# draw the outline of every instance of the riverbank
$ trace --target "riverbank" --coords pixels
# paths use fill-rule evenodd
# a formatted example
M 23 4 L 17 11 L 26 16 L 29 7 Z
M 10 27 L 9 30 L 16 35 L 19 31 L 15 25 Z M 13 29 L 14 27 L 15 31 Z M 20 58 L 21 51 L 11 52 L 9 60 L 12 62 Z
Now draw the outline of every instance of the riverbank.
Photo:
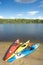
M 17 60 L 12 63 L 5 62 L 4 63 L 3 58 L 7 50 L 12 43 L 13 42 L 0 42 L 0 65 L 10 65 L 8 64 L 15 65 L 36 65 L 34 64 L 39 65 L 43 65 L 43 43 L 41 43 L 39 48 L 33 53 L 25 57 L 21 58 Z

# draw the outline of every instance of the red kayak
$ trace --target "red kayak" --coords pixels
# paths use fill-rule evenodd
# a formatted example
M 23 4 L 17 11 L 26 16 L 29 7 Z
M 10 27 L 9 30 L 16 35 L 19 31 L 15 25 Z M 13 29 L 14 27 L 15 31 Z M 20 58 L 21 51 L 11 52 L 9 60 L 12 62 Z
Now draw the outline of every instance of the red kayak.
M 13 43 L 8 50 L 4 58 L 4 61 L 10 57 L 16 50 L 18 47 L 20 42 L 19 39 L 14 42 Z

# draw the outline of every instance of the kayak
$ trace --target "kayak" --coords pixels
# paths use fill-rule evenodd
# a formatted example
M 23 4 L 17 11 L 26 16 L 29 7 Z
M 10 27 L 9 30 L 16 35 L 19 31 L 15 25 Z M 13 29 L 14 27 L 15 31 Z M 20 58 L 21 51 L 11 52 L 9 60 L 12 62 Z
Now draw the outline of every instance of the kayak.
M 14 41 L 12 45 L 11 45 L 7 51 L 7 52 L 4 58 L 4 61 L 10 57 L 16 50 L 18 47 L 20 43 L 19 39 L 18 38 L 15 42 Z
M 28 44 L 30 40 L 20 46 L 19 47 L 7 60 L 6 58 L 6 61 L 11 58 L 16 54 L 20 52 L 26 48 L 29 44 Z
M 15 60 L 28 55 L 34 52 L 40 45 L 40 43 L 36 43 L 36 44 L 31 46 L 31 48 L 29 48 L 29 47 L 25 49 L 19 53 L 15 55 L 7 61 L 9 62 L 13 62 Z

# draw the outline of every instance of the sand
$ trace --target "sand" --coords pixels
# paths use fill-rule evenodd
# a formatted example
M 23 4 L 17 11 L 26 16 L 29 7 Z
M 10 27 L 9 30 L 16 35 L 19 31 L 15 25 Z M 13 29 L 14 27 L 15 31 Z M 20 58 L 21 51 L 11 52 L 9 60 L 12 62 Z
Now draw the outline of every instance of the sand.
M 13 63 L 10 63 L 3 61 L 3 58 L 7 50 L 11 44 L 11 42 L 0 42 L 0 65 L 10 65 L 8 64 L 13 65 L 43 65 L 43 43 L 41 43 L 39 48 L 33 53 L 25 57 L 18 59 L 17 60 L 12 62 Z

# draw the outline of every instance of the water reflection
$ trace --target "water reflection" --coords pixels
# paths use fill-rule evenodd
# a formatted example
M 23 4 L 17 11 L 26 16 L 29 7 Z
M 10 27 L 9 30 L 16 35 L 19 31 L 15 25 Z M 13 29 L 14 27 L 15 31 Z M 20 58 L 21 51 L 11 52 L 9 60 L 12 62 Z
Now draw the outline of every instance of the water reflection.
M 43 24 L 0 24 L 0 41 L 11 41 L 15 39 L 19 38 L 23 40 L 28 40 L 29 39 L 34 40 L 43 41 Z

